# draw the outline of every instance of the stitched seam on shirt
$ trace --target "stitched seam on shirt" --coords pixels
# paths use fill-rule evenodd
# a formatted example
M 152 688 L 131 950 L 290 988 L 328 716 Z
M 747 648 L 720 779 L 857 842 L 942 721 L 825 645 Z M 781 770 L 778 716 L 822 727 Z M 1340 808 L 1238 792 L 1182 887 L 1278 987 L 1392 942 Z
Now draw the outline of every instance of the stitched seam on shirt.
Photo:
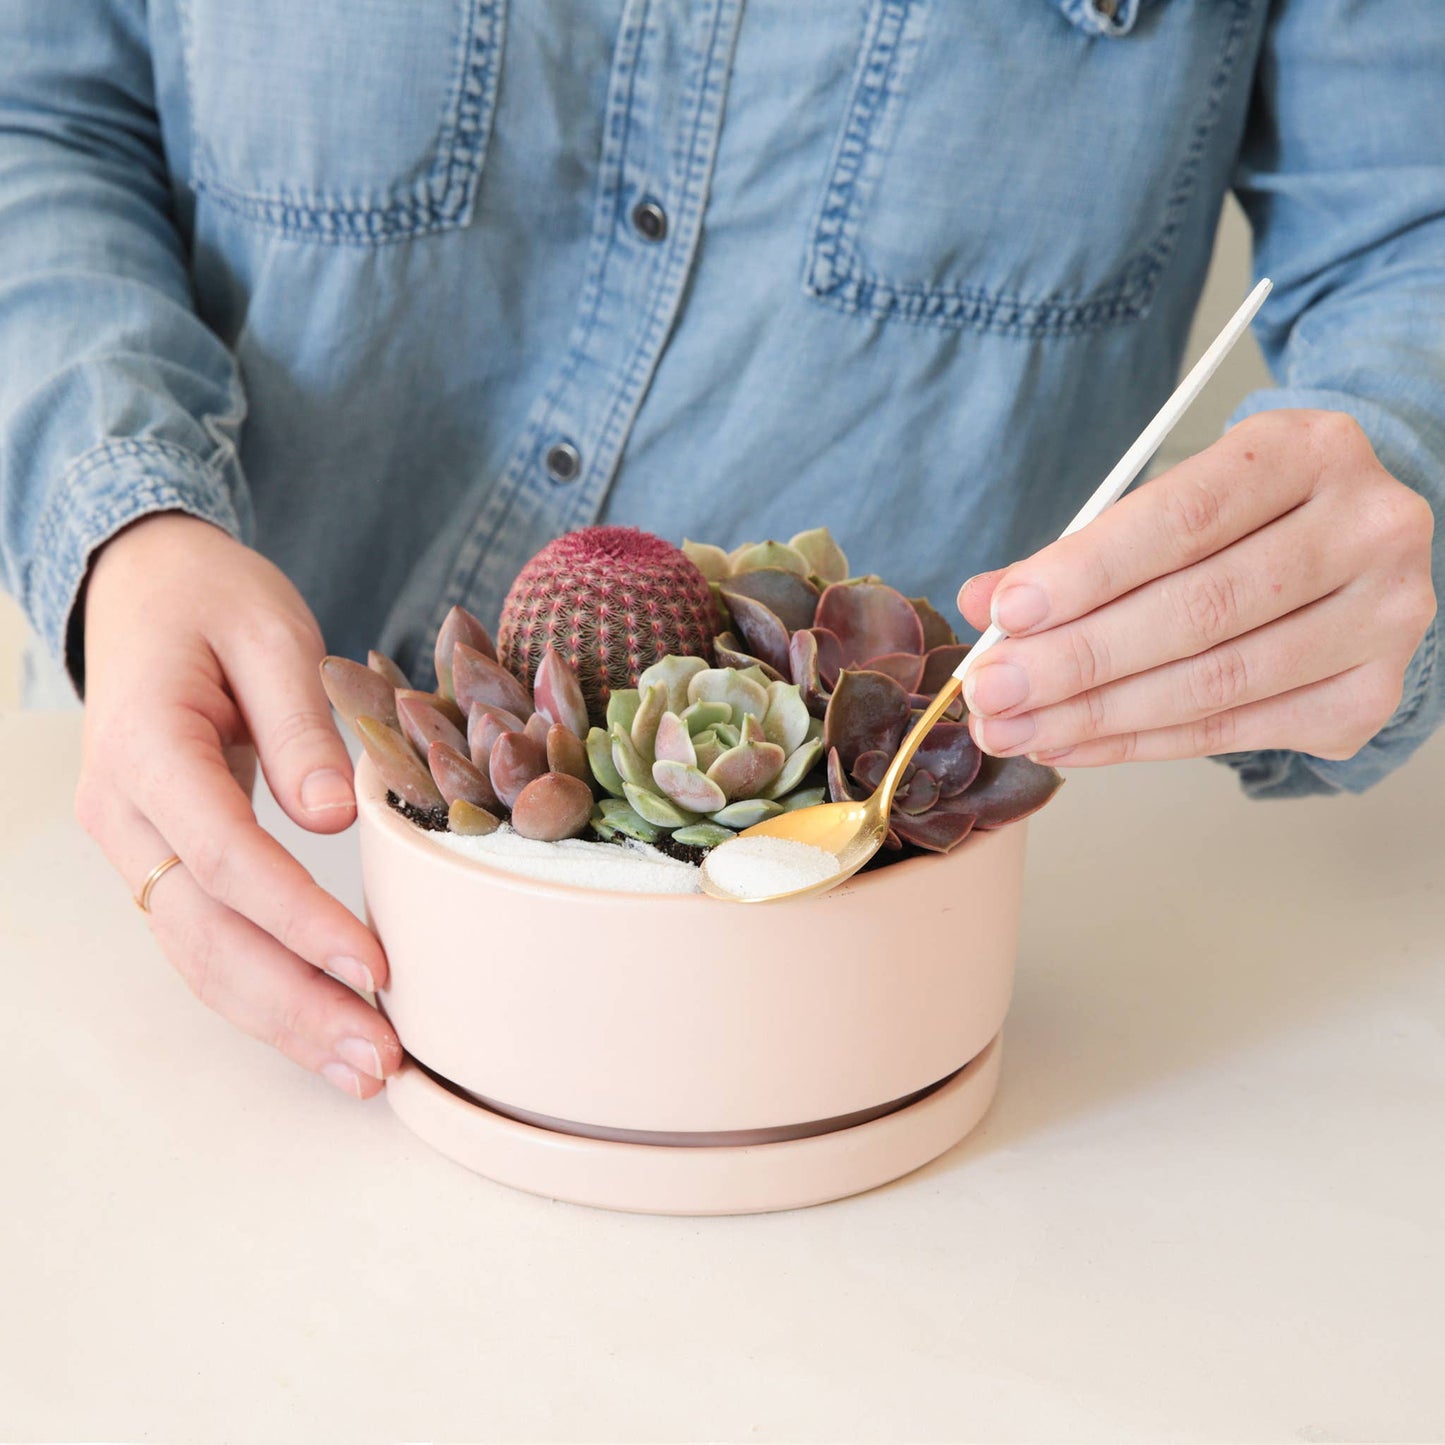
M 812 256 L 826 262 L 831 276 L 821 280 L 810 263 L 806 287 L 815 298 L 845 312 L 954 328 L 970 327 L 1006 335 L 1029 337 L 1065 335 L 1147 315 L 1157 284 L 1181 231 L 1202 160 L 1222 106 L 1254 0 L 1231 0 L 1233 11 L 1222 40 L 1201 113 L 1167 199 L 1160 230 L 1146 249 L 1125 263 L 1115 283 L 1076 301 L 1024 301 L 1017 297 L 976 287 L 933 287 L 892 283 L 863 272 L 847 242 L 845 221 L 828 228 L 827 206 L 815 229 Z M 858 167 L 855 163 L 847 185 L 854 188 Z
M 352 202 L 282 187 L 271 190 L 243 191 L 205 173 L 199 149 L 191 185 L 226 210 L 294 238 L 336 244 L 376 244 L 427 234 L 467 224 L 474 202 L 494 113 L 504 29 L 503 0 L 468 0 L 457 42 L 463 61 L 443 112 L 444 118 L 428 174 L 403 189 L 408 192 L 379 203 Z M 195 106 L 191 86 L 192 63 L 186 64 L 186 82 L 194 129 Z M 183 14 L 183 40 L 189 49 L 189 25 Z
M 498 482 L 486 493 L 456 552 L 432 620 L 438 630 L 452 599 L 468 598 L 524 488 L 545 428 L 550 424 L 558 398 L 574 380 L 596 322 L 604 289 L 603 280 L 618 216 L 625 137 L 630 120 L 630 99 L 636 76 L 636 54 L 627 66 L 625 95 L 614 100 L 609 93 L 604 132 L 595 209 L 597 218 L 591 237 L 579 310 L 582 317 L 578 334 L 571 343 L 560 374 L 522 430 L 509 463 Z M 642 27 L 635 20 L 620 31 L 616 51 L 620 57 L 636 48 Z
M 624 385 L 616 390 L 602 428 L 602 453 L 614 457 L 607 478 L 598 477 L 587 493 L 578 497 L 567 513 L 570 520 L 585 520 L 595 513 L 605 495 L 620 456 L 620 449 L 651 373 L 659 360 L 663 343 L 660 334 L 673 319 L 696 250 L 696 229 L 701 223 L 703 182 L 715 159 L 719 127 L 713 126 L 713 139 L 706 158 L 698 158 L 699 141 L 705 119 L 716 115 L 723 89 L 716 57 L 723 30 L 723 12 L 731 8 L 724 3 L 716 11 L 685 151 L 687 159 L 683 174 L 682 194 L 686 199 L 679 217 L 679 233 L 693 229 L 693 243 L 685 254 L 679 245 L 671 249 L 662 281 L 654 293 L 657 299 L 638 342 L 633 346 Z

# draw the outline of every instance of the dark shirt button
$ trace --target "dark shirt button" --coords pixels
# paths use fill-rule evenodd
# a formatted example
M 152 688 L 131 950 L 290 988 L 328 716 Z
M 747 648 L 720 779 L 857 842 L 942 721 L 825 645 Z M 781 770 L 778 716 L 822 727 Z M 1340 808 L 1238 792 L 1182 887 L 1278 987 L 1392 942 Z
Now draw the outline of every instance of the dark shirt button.
M 1119 6 L 1119 0 L 1093 0 L 1093 7 L 1098 14 L 1108 20 L 1114 20 L 1118 14 Z
M 641 236 L 651 242 L 659 242 L 665 238 L 667 231 L 667 215 L 661 205 L 652 200 L 644 200 L 635 207 L 632 213 L 632 219 L 634 226 Z
M 548 450 L 545 457 L 545 466 L 548 476 L 556 482 L 565 483 L 575 480 L 581 470 L 581 459 L 577 448 L 569 442 L 559 442 L 552 445 Z

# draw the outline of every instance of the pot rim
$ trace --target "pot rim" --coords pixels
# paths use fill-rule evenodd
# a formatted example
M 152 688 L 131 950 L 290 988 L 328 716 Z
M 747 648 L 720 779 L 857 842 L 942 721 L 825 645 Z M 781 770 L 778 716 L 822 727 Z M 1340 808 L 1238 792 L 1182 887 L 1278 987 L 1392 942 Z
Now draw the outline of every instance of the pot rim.
M 561 897 L 604 905 L 614 905 L 621 901 L 646 898 L 652 906 L 716 908 L 718 901 L 700 893 L 680 894 L 649 893 L 588 888 L 536 878 L 492 866 L 428 841 L 426 833 L 386 803 L 386 788 L 367 755 L 362 752 L 357 761 L 355 779 L 359 823 L 364 809 L 371 823 L 381 827 L 391 839 L 464 874 L 479 875 L 521 893 L 554 899 Z M 836 891 L 841 894 L 880 886 L 877 880 L 928 865 L 942 864 L 959 858 L 998 829 L 973 830 L 956 848 L 945 854 L 921 854 L 877 870 L 854 875 Z

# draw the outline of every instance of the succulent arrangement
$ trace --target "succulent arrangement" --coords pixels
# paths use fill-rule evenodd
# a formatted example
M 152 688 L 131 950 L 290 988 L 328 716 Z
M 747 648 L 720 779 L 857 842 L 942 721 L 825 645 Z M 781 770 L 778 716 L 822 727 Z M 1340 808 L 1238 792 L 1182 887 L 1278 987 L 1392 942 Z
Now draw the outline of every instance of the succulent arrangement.
M 726 551 L 691 541 L 679 548 L 634 528 L 592 527 L 556 539 L 522 570 L 505 599 L 496 643 L 481 622 L 459 606 L 450 609 L 434 648 L 435 691 L 414 689 L 395 661 L 373 651 L 365 664 L 328 656 L 320 670 L 330 700 L 355 731 L 398 807 L 422 825 L 476 836 L 509 823 L 519 834 L 548 842 L 583 835 L 706 850 L 780 811 L 865 794 L 877 785 L 912 722 L 967 653 L 948 624 L 924 599 L 910 599 L 875 576 L 850 577 L 847 558 L 825 528 Z M 932 731 L 916 754 L 894 803 L 888 849 L 948 852 L 974 829 L 999 827 L 1041 808 L 1061 783 L 1058 773 L 1022 758 L 988 759 L 975 748 L 958 704 Z

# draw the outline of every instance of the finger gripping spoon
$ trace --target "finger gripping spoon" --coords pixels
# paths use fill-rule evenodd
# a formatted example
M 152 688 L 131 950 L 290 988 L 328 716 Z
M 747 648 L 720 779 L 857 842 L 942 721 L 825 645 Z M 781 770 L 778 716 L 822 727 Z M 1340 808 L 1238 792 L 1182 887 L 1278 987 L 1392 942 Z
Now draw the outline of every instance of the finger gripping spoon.
M 904 772 L 926 735 L 961 692 L 965 678 L 979 657 L 1007 634 L 991 624 L 908 732 L 878 786 L 867 799 L 823 804 L 787 812 L 753 826 L 709 853 L 700 867 L 701 888 L 709 896 L 733 902 L 775 902 L 823 893 L 846 881 L 872 858 L 887 835 L 892 804 Z M 1273 285 L 1268 279 L 1260 281 L 1148 425 L 1061 534 L 1066 536 L 1087 526 L 1123 494 L 1140 473 L 1244 332 Z M 817 882 L 777 892 L 740 894 L 724 888 L 711 870 L 715 858 L 744 839 L 763 837 L 784 840 L 816 848 L 833 857 L 837 871 Z

